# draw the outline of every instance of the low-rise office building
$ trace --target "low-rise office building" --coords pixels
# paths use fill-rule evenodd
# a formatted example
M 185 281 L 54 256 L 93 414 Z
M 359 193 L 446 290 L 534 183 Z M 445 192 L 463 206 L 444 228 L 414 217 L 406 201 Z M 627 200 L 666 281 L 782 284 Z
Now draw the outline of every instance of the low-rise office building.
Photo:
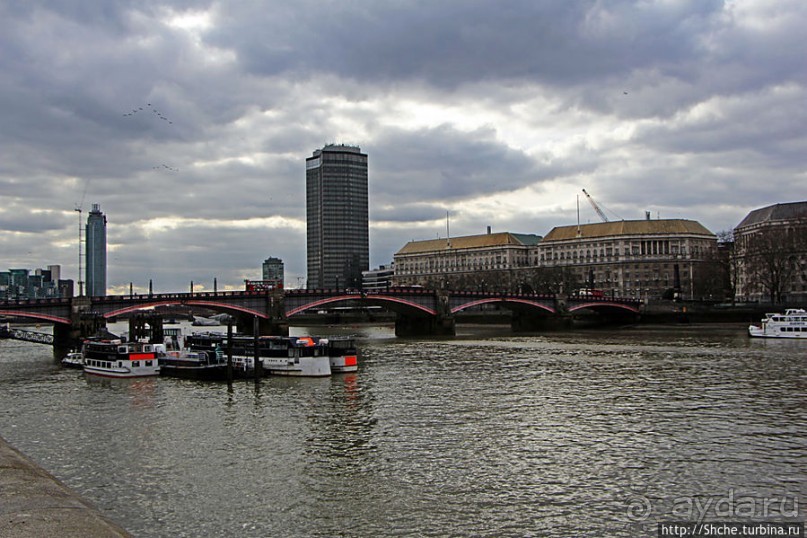
M 734 230 L 734 250 L 732 267 L 736 273 L 736 299 L 749 301 L 803 303 L 807 300 L 807 201 L 776 204 L 751 211 Z
M 450 287 L 457 289 L 490 289 L 503 287 L 504 279 L 513 272 L 531 266 L 530 250 L 538 244 L 541 238 L 537 235 L 506 232 L 492 233 L 487 234 L 409 242 L 394 255 L 394 284 L 398 286 L 422 286 L 430 288 Z
M 537 266 L 547 268 L 562 268 L 568 271 L 566 293 L 572 292 L 568 287 L 596 288 L 608 295 L 646 299 L 670 298 L 695 299 L 707 298 L 721 292 L 704 287 L 706 273 L 714 271 L 717 258 L 717 237 L 697 221 L 680 219 L 618 221 L 556 227 L 547 234 L 537 247 Z
M 394 269 L 394 264 L 382 265 L 378 268 L 362 272 L 362 289 L 366 291 L 374 291 L 385 290 L 393 285 Z
M 418 285 L 430 288 L 447 287 L 470 290 L 532 291 L 536 292 L 570 294 L 582 289 L 594 288 L 608 295 L 646 299 L 670 298 L 693 299 L 722 299 L 723 283 L 715 284 L 710 275 L 717 271 L 717 237 L 696 221 L 682 219 L 621 221 L 556 227 L 544 237 L 525 234 L 501 233 L 409 242 L 395 256 L 395 285 Z

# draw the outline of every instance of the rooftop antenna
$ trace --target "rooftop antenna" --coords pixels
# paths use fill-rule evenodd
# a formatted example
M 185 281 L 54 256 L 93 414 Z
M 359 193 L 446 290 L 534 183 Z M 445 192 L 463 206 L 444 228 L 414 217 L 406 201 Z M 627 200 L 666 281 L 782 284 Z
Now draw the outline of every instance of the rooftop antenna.
M 449 215 L 449 211 L 446 211 L 446 223 L 447 243 L 447 247 L 449 248 L 451 247 L 450 238 L 450 226 Z

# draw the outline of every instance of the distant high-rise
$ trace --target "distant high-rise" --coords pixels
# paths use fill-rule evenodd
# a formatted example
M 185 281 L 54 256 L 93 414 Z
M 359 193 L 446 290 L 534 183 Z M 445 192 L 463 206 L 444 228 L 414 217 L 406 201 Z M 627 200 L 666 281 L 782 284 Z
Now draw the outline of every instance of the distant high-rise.
M 359 147 L 340 145 L 329 145 L 315 151 L 312 156 L 306 159 L 307 258 L 307 285 L 308 289 L 325 288 L 361 288 L 362 272 L 369 269 L 368 192 L 368 174 L 367 155 L 362 153 Z
M 284 265 L 281 259 L 273 257 L 269 257 L 262 263 L 262 278 L 265 283 L 268 283 L 275 288 L 284 288 Z
M 87 220 L 86 231 L 86 295 L 91 296 L 106 296 L 107 245 L 106 228 L 107 221 L 105 216 L 100 210 L 99 204 L 93 204 Z

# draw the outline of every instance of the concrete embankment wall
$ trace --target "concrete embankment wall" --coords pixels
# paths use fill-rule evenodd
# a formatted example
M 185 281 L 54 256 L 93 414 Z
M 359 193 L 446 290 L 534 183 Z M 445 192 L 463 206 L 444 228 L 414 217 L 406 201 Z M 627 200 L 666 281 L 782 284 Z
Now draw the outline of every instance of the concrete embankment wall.
M 10 445 L 0 436 L 0 536 L 5 538 L 80 537 L 131 537 L 125 530 L 103 517 L 97 509 Z

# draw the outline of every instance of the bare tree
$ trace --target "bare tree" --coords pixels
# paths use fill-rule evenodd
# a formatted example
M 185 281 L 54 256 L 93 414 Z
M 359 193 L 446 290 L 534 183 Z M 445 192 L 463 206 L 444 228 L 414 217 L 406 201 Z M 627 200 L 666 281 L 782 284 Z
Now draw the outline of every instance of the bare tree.
M 580 283 L 574 271 L 568 267 L 538 267 L 528 271 L 523 274 L 523 284 L 529 287 L 537 293 L 556 294 L 568 293 L 575 289 L 580 287 Z
M 744 254 L 744 262 L 747 276 L 749 275 L 746 292 L 753 293 L 759 286 L 770 298 L 771 303 L 780 303 L 787 290 L 787 287 L 797 273 L 799 256 L 803 256 L 807 249 L 807 227 L 782 227 L 764 229 L 759 231 L 749 238 Z

